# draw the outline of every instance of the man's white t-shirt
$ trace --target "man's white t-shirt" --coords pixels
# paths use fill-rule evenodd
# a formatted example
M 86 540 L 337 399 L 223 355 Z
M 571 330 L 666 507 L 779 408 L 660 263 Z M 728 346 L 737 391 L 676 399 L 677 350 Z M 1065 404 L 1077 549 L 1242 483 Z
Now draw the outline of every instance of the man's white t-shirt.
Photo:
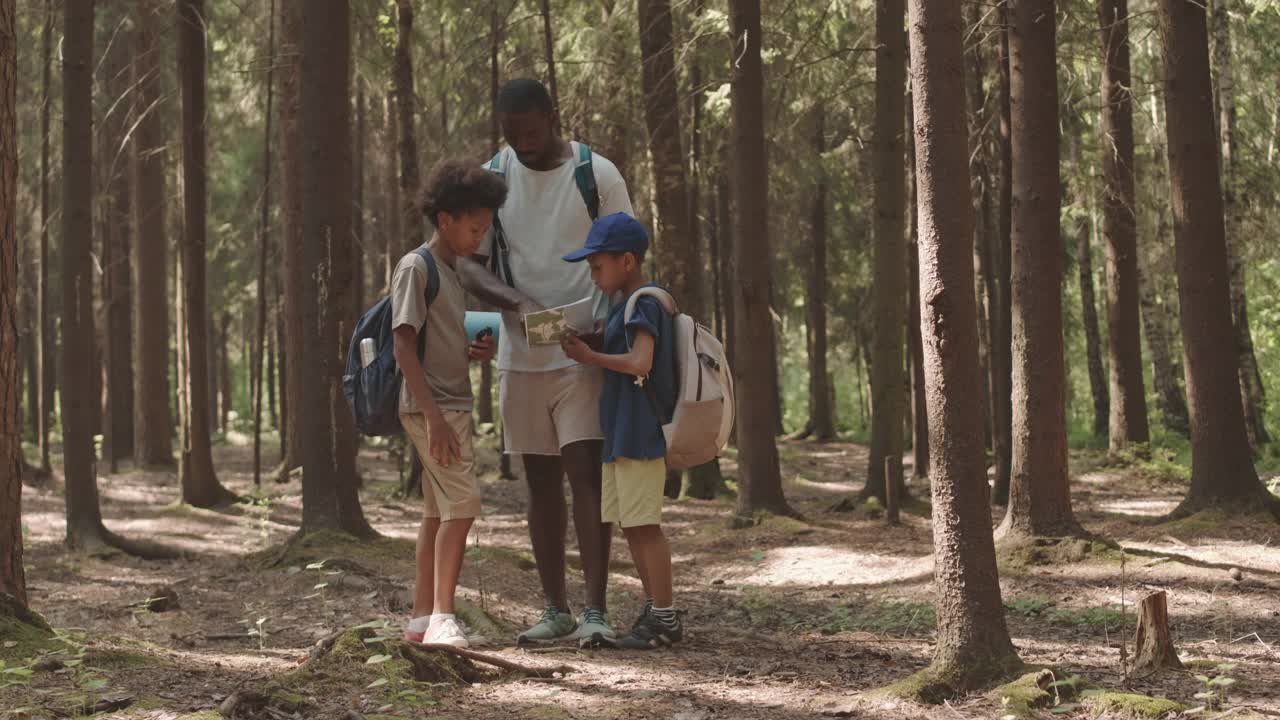
M 547 171 L 537 171 L 525 167 L 509 147 L 502 150 L 501 164 L 508 187 L 507 200 L 498 213 L 509 245 L 509 261 L 516 289 L 546 307 L 565 305 L 589 297 L 596 298 L 596 317 L 603 318 L 607 312 L 607 302 L 593 284 L 588 263 L 565 263 L 563 256 L 583 246 L 592 224 L 584 199 L 575 181 L 574 173 L 579 151 L 578 143 L 572 142 L 572 156 L 558 167 Z M 513 313 L 504 313 L 497 358 L 499 370 L 530 371 L 549 371 L 576 365 L 558 346 L 530 347 L 521 327 L 522 318 Z M 605 157 L 593 153 L 593 169 L 600 197 L 599 218 L 618 212 L 634 215 L 625 183 L 616 166 Z M 497 250 L 491 232 L 476 254 L 492 257 Z

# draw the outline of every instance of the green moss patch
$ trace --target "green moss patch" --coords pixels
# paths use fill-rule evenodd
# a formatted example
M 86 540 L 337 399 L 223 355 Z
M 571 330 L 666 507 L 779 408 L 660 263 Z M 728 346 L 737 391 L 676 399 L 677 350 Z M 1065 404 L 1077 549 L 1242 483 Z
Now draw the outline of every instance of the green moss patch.
M 295 537 L 281 545 L 277 545 L 249 556 L 249 562 L 258 569 L 283 568 L 304 568 L 308 565 L 324 561 L 328 567 L 367 567 L 374 572 L 386 575 L 400 574 L 414 562 L 414 544 L 411 540 L 383 537 L 371 540 L 362 540 L 346 533 L 334 531 L 320 531 L 301 537 Z
M 1085 684 L 1082 678 L 1051 669 L 1043 668 L 1025 674 L 1015 680 L 993 690 L 990 696 L 1002 706 L 1001 716 L 1010 715 L 1020 718 L 1033 718 L 1040 716 L 1040 711 L 1048 709 L 1060 712 L 1071 709 L 1074 705 L 1073 700 L 1079 696 Z
M 478 563 L 483 565 L 498 564 L 508 565 L 522 571 L 531 571 L 536 569 L 536 564 L 530 552 L 515 549 L 501 546 L 467 546 L 465 553 L 468 562 Z
M 1124 553 L 1118 545 L 1100 539 L 1037 537 L 1008 539 L 997 544 L 997 560 L 1002 571 L 1054 565 L 1072 564 L 1087 561 L 1106 561 L 1119 562 Z
M 874 700 L 902 700 L 926 704 L 940 704 L 963 693 L 988 687 L 993 683 L 1021 671 L 1025 667 L 1016 655 L 1010 654 L 983 662 L 977 661 L 958 663 L 945 668 L 931 666 L 889 686 L 868 693 L 867 697 Z
M 1110 716 L 1138 719 L 1155 719 L 1164 718 L 1184 710 L 1184 705 L 1164 698 L 1157 698 L 1144 695 L 1109 691 L 1090 691 L 1085 693 L 1083 704 L 1089 710 L 1096 713 L 1104 713 Z
M 9 596 L 0 593 L 0 659 L 6 667 L 25 665 L 35 657 L 62 650 L 66 647 L 41 616 L 16 604 Z

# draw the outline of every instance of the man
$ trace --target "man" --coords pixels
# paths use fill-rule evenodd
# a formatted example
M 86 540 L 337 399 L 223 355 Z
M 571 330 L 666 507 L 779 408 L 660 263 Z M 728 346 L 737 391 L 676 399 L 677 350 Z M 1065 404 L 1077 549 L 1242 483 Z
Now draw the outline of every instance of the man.
M 530 346 L 521 322 L 524 314 L 593 297 L 596 317 L 603 320 L 608 302 L 593 285 L 587 265 L 563 263 L 561 257 L 582 246 L 596 216 L 633 212 L 625 184 L 615 164 L 556 134 L 555 111 L 546 88 L 537 80 L 515 79 L 501 88 L 495 108 L 507 145 L 488 167 L 504 175 L 510 192 L 494 226 L 506 241 L 492 235 L 469 262 L 460 263 L 460 275 L 469 293 L 504 310 L 498 355 L 499 393 L 506 452 L 522 456 L 529 490 L 528 522 L 532 546 L 547 605 L 539 621 L 517 637 L 519 642 L 544 642 L 570 637 L 585 645 L 612 644 L 616 637 L 608 618 L 605 596 L 612 526 L 601 523 L 601 430 L 599 406 L 602 370 L 570 360 L 558 344 Z M 567 518 L 562 478 L 567 475 L 572 493 L 574 522 L 586 584 L 587 600 L 576 622 L 570 610 L 565 583 L 565 538 Z M 584 168 L 589 171 L 593 183 L 583 179 Z M 488 268 L 493 256 L 498 275 Z

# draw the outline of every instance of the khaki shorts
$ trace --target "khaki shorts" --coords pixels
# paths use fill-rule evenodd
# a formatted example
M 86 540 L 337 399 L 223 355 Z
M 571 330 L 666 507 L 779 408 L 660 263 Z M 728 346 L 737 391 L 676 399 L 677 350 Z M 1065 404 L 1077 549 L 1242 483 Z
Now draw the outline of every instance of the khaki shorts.
M 499 395 L 506 453 L 554 456 L 560 455 L 560 449 L 575 442 L 603 439 L 599 411 L 603 380 L 603 370 L 592 366 L 577 365 L 557 370 L 536 372 L 506 371 L 500 372 Z
M 406 435 L 412 442 L 423 463 L 424 470 L 423 479 L 424 516 L 444 521 L 479 517 L 481 510 L 481 496 L 474 468 L 472 417 L 471 412 L 445 410 L 443 414 L 450 426 L 458 436 L 462 459 L 444 468 L 432 459 L 430 452 L 430 441 L 428 425 L 423 413 L 406 413 L 399 415 Z
M 618 523 L 624 528 L 660 524 L 666 474 L 665 459 L 637 460 L 618 458 L 614 462 L 602 465 L 602 482 L 601 521 L 605 523 Z

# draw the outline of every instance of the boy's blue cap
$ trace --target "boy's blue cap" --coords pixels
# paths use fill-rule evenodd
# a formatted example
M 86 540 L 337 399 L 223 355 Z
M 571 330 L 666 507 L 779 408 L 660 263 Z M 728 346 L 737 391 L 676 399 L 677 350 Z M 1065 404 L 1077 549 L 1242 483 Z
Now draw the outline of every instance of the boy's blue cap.
M 648 234 L 640 222 L 626 213 L 615 213 L 600 218 L 593 223 L 584 247 L 563 257 L 566 262 L 579 262 L 594 254 L 604 252 L 631 252 L 641 256 L 646 253 L 649 242 Z

